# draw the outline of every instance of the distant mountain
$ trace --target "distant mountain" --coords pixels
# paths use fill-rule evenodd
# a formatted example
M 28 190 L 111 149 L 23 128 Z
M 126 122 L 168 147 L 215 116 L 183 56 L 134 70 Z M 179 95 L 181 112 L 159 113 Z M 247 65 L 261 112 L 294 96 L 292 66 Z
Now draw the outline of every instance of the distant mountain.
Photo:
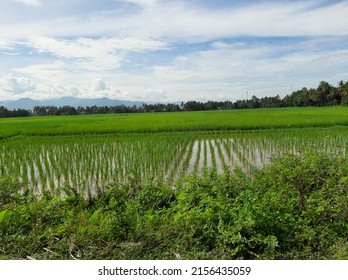
M 22 98 L 17 100 L 13 100 L 5 101 L 0 102 L 0 106 L 3 106 L 10 110 L 15 109 L 21 109 L 32 110 L 36 106 L 54 106 L 59 107 L 67 105 L 72 106 L 76 108 L 79 106 L 85 107 L 90 106 L 115 106 L 119 105 L 132 106 L 140 106 L 145 102 L 137 101 L 133 102 L 133 101 L 120 100 L 105 98 L 99 98 L 89 99 L 85 98 L 65 97 L 60 97 L 62 98 L 47 100 L 36 100 L 28 98 Z
M 1 106 L 3 106 L 9 109 L 30 109 L 34 108 L 34 106 L 38 105 L 38 101 L 28 98 L 22 98 L 15 101 L 4 101 L 0 103 L 2 103 Z

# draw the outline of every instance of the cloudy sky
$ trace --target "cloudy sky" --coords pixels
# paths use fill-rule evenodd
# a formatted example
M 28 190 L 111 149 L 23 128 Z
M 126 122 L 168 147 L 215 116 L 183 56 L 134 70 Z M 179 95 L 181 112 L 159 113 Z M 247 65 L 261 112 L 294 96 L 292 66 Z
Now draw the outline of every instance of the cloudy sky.
M 247 95 L 266 96 L 285 95 L 304 86 L 315 88 L 322 79 L 336 86 L 339 80 L 348 81 L 348 1 L 330 0 L 258 0 L 90 0 L 0 0 L 0 100 L 18 99 L 24 97 L 43 99 L 71 96 L 90 98 L 103 96 L 118 99 L 166 102 L 185 100 L 231 100 L 244 99 Z

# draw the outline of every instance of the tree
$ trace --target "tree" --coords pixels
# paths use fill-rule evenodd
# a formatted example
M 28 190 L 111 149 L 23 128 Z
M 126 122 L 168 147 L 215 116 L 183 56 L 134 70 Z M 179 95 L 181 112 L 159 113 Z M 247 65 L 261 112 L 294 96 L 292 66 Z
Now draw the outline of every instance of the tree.
M 341 105 L 348 105 L 348 81 L 346 82 L 345 83 L 342 79 L 338 84 L 337 90 L 339 95 L 340 95 L 341 99 Z
M 43 116 L 47 115 L 46 107 L 44 106 L 35 106 L 33 110 L 34 114 L 38 116 Z
M 5 118 L 3 117 L 8 117 L 8 113 L 9 113 L 8 109 L 3 106 L 0 106 L 0 117 Z
M 321 81 L 316 91 L 317 95 L 317 99 L 319 107 L 320 106 L 326 106 L 328 103 L 331 93 L 331 92 L 333 89 L 331 85 L 327 82 L 325 81 Z

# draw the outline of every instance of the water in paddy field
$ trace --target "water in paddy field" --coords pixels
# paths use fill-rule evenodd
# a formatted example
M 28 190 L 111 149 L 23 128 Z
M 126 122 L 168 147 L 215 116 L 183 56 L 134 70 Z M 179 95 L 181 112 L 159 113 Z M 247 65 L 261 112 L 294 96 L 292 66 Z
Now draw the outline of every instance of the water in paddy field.
M 249 171 L 255 168 L 261 168 L 270 163 L 272 156 L 280 156 L 285 153 L 300 153 L 308 149 L 321 150 L 331 153 L 346 155 L 348 132 L 337 131 L 333 130 L 314 132 L 301 130 L 288 132 L 275 132 L 251 133 L 210 136 L 198 135 L 194 137 L 180 134 L 160 138 L 153 136 L 149 137 L 139 136 L 117 141 L 111 137 L 99 138 L 75 139 L 70 142 L 64 140 L 58 143 L 53 138 L 41 142 L 36 140 L 31 142 L 12 141 L 8 143 L 4 142 L 0 149 L 0 177 L 10 176 L 27 183 L 37 192 L 48 191 L 59 194 L 59 187 L 68 187 L 82 193 L 94 195 L 103 190 L 107 185 L 140 184 L 146 181 L 164 183 L 170 186 L 178 179 L 192 173 L 200 175 L 206 169 L 214 169 L 221 174 L 226 166 L 232 172 L 237 166 L 245 171 Z
M 260 168 L 266 165 L 270 162 L 271 151 L 267 149 L 261 149 L 260 147 L 249 145 L 241 145 L 237 140 L 228 138 L 226 139 L 196 140 L 195 140 L 189 166 L 188 165 L 187 173 L 191 173 L 196 172 L 197 174 L 201 174 L 204 168 L 212 169 L 216 169 L 218 173 L 222 173 L 225 166 L 226 166 L 232 169 L 236 167 L 240 167 L 244 170 L 249 170 L 252 168 Z M 197 148 L 200 146 L 205 146 L 207 150 Z M 194 164 L 198 162 L 196 169 Z

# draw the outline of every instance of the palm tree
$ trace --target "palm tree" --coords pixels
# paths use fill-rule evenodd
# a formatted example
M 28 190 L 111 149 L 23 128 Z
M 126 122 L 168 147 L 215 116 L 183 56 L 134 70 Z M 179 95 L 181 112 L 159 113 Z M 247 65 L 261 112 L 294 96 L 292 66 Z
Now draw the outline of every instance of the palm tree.
M 326 106 L 328 102 L 330 95 L 332 91 L 332 87 L 329 83 L 325 81 L 321 81 L 316 91 L 317 95 L 317 99 L 318 99 L 319 106 Z
M 344 105 L 348 105 L 348 82 L 344 82 L 342 79 L 338 84 L 338 86 L 337 90 L 339 94 L 341 97 L 341 104 Z

